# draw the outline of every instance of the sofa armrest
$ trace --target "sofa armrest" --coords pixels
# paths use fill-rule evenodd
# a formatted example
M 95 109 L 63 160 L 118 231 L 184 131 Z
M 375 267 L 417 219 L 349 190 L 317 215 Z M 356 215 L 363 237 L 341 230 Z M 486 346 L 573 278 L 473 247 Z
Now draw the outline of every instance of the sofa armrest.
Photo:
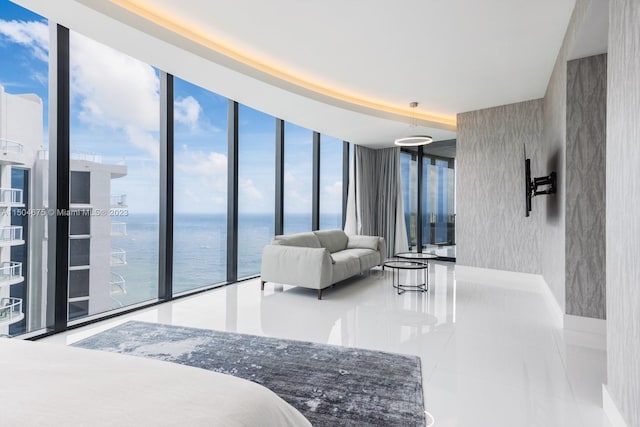
M 261 280 L 267 282 L 273 282 L 293 285 L 316 289 L 323 289 L 331 284 L 333 266 L 329 251 L 325 248 L 309 248 L 269 244 L 263 250 L 261 268 Z
M 387 257 L 387 253 L 386 242 L 384 238 L 383 237 L 379 237 L 378 247 L 378 251 L 380 254 L 380 264 L 378 265 L 382 266 L 384 262 Z

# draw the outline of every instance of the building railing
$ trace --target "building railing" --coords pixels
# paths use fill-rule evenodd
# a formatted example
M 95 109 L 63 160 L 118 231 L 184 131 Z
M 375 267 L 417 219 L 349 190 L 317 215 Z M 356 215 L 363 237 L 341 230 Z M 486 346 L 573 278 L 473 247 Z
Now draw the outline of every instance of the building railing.
M 4 226 L 0 228 L 0 242 L 4 242 L 23 241 L 23 226 Z
M 111 252 L 111 266 L 125 265 L 127 264 L 126 259 L 126 251 L 123 249 L 117 249 L 113 248 Z
M 23 191 L 20 189 L 4 188 L 0 188 L 0 204 L 7 205 L 19 205 L 23 204 Z
M 127 234 L 127 224 L 123 222 L 112 222 L 111 225 L 111 236 L 126 236 Z
M 120 289 L 123 294 L 127 294 L 125 279 L 119 274 L 112 272 L 110 272 L 111 275 L 110 284 L 113 288 L 114 286 Z
M 24 148 L 23 144 L 16 141 L 5 138 L 0 138 L 0 150 L 4 153 L 23 153 Z
M 3 282 L 10 281 L 14 279 L 22 277 L 22 262 L 2 262 L 0 265 L 0 284 Z
M 22 299 L 16 298 L 6 297 L 8 298 L 0 298 L 0 323 L 11 323 L 12 319 L 19 320 L 22 316 Z
M 81 153 L 70 153 L 70 160 L 75 160 L 86 161 L 96 163 L 102 163 L 103 161 L 102 156 L 98 155 L 85 154 Z M 43 160 L 49 160 L 49 150 L 42 150 L 38 152 L 38 159 Z
M 111 207 L 114 208 L 126 208 L 127 206 L 127 195 L 125 194 L 112 194 L 111 197 Z

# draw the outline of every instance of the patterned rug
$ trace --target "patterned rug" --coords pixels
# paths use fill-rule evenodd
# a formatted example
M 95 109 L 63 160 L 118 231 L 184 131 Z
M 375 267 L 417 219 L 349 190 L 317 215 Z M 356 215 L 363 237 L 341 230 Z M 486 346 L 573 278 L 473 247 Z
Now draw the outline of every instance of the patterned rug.
M 321 344 L 142 322 L 130 321 L 74 344 L 79 347 L 102 350 L 168 361 L 237 376 L 260 384 L 270 389 L 301 412 L 315 426 L 425 426 L 425 421 L 420 361 L 418 357 Z

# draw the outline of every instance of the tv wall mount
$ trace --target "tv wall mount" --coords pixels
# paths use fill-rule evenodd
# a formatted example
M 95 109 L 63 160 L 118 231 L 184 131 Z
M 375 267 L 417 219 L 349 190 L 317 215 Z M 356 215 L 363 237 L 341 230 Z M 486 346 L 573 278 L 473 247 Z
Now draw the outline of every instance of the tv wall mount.
M 540 177 L 531 177 L 530 159 L 526 158 L 526 148 L 525 151 L 524 159 L 525 173 L 525 201 L 526 205 L 525 216 L 529 216 L 532 206 L 531 201 L 533 197 L 541 195 L 548 195 L 555 194 L 557 190 L 557 176 L 555 171 L 551 172 L 549 175 Z
M 534 177 L 530 182 L 530 189 L 532 197 L 540 195 L 546 195 L 555 194 L 557 190 L 556 186 L 557 182 L 556 176 L 556 172 L 551 172 L 549 175 L 541 177 Z

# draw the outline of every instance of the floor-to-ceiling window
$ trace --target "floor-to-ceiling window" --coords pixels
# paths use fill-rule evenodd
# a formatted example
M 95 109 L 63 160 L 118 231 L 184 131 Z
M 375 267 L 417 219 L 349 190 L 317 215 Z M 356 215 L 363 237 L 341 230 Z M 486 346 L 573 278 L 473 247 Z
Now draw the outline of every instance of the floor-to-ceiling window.
M 343 169 L 343 141 L 326 135 L 321 135 L 320 144 L 320 202 L 319 206 L 320 214 L 320 229 L 341 229 L 342 225 Z
M 160 166 L 165 154 L 160 152 L 160 100 L 163 95 L 158 69 L 72 31 L 65 47 L 67 30 L 59 26 L 49 29 L 47 21 L 5 0 L 0 0 L 0 52 L 4 57 L 0 73 L 0 213 L 4 211 L 0 225 L 0 335 L 17 335 L 47 326 L 60 330 L 66 327 L 65 319 L 75 325 L 92 316 L 154 300 L 171 296 L 163 291 L 170 288 L 174 295 L 224 281 L 227 275 L 228 100 L 175 77 L 173 99 L 173 165 L 161 178 Z M 238 142 L 238 278 L 259 274 L 262 249 L 273 237 L 275 228 L 276 152 L 276 119 L 240 104 Z M 322 228 L 342 228 L 343 141 L 320 134 L 320 168 L 315 164 L 313 131 L 285 122 L 282 211 L 285 234 L 310 230 L 316 213 Z M 60 115 L 52 142 L 57 146 L 57 168 L 49 168 L 48 116 L 49 92 L 61 100 L 53 106 L 64 105 L 69 94 L 70 116 Z M 54 210 L 65 201 L 49 202 L 49 181 L 62 171 L 68 172 L 70 211 L 58 214 Z M 62 83 L 49 90 L 48 50 L 59 48 L 58 65 L 52 74 L 59 83 L 70 77 L 70 91 L 64 94 Z M 173 212 L 173 246 L 159 247 L 165 231 L 158 218 Z M 173 249 L 173 280 L 165 286 L 160 269 L 164 251 Z M 160 181 L 168 177 L 173 178 L 174 202 L 160 205 Z M 59 215 L 69 216 L 68 241 L 65 232 L 49 233 L 50 229 L 66 223 Z M 70 133 L 69 169 L 59 154 L 66 152 L 66 131 Z M 47 289 L 47 277 L 61 272 L 68 280 L 55 281 Z M 313 193 L 314 170 L 319 172 L 319 193 Z M 68 243 L 68 260 L 54 256 Z M 50 46 L 49 34 L 57 34 L 61 41 Z M 69 76 L 64 65 L 68 46 L 70 54 Z M 55 184 L 66 191 L 66 178 Z M 67 297 L 59 295 L 60 286 L 66 286 Z M 55 311 L 51 311 L 46 302 L 55 300 Z M 55 318 L 55 325 L 46 325 L 45 320 Z
M 433 155 L 426 152 L 421 155 L 417 149 L 406 149 L 401 152 L 401 172 L 406 224 L 410 248 L 416 250 L 418 245 L 417 224 L 421 224 L 421 242 L 423 250 L 431 250 L 434 246 L 455 245 L 455 193 L 454 160 Z M 444 251 L 437 252 L 438 254 L 450 258 L 456 257 L 454 247 Z M 422 164 L 422 172 L 419 177 L 418 164 L 421 158 Z M 418 179 L 420 179 L 421 193 L 418 201 Z M 417 218 L 418 214 L 417 205 L 420 203 L 421 218 Z
M 175 78 L 174 83 L 174 226 L 173 293 L 178 293 L 220 282 L 226 281 L 227 210 L 227 99 L 183 80 Z
M 433 200 L 433 188 L 432 183 L 434 180 L 432 176 L 433 172 L 432 167 L 432 160 L 430 157 L 424 156 L 422 160 L 423 164 L 422 167 L 422 196 L 421 200 L 422 206 L 422 217 L 421 221 L 422 225 L 422 240 L 423 244 L 432 243 L 432 209 L 434 204 Z
M 70 70 L 71 92 L 70 118 L 71 186 L 71 231 L 76 220 L 85 221 L 87 234 L 70 234 L 69 297 L 69 320 L 79 318 L 154 299 L 158 296 L 159 199 L 159 73 L 153 67 L 75 32 L 70 32 Z
M 288 234 L 312 230 L 312 182 L 313 132 L 308 129 L 286 122 L 284 134 L 284 152 L 285 156 L 284 167 L 284 233 Z
M 238 141 L 239 146 L 238 195 L 238 277 L 245 277 L 259 273 L 261 256 L 263 247 L 271 241 L 274 235 L 275 213 L 275 118 L 240 104 L 238 123 L 239 130 Z
M 46 326 L 47 292 L 47 272 L 46 267 L 47 237 L 45 227 L 48 201 L 44 181 L 40 178 L 46 175 L 48 168 L 48 158 L 46 151 L 48 147 L 49 47 L 49 32 L 47 20 L 6 0 L 0 0 L 0 123 L 0 230 L 0 336 L 8 335 L 13 336 L 41 329 Z
M 418 225 L 417 210 L 418 203 L 417 198 L 417 156 L 415 153 L 402 151 L 400 156 L 401 166 L 401 176 L 403 192 L 403 201 L 405 213 L 405 221 L 409 245 L 410 249 L 415 249 L 417 242 L 417 229 Z
M 436 159 L 435 164 L 435 169 L 437 186 L 435 198 L 435 239 L 434 243 L 439 244 L 444 243 L 448 243 L 448 236 L 449 210 L 448 201 L 449 185 L 448 162 L 440 159 Z

